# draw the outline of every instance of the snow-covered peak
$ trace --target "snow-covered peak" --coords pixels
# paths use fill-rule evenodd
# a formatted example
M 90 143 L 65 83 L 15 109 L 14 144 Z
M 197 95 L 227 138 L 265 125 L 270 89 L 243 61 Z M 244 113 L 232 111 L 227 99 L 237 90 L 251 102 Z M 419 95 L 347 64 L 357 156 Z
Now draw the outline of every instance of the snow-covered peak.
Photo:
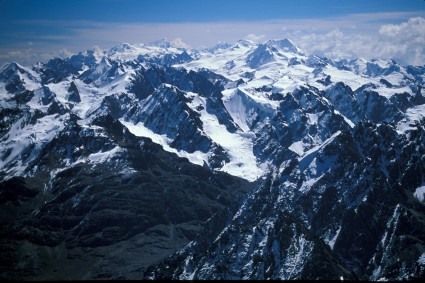
M 114 47 L 109 50 L 108 54 L 109 56 L 113 55 L 117 53 L 121 53 L 128 52 L 132 50 L 136 49 L 136 48 L 128 43 L 121 43 L 123 44 Z
M 29 70 L 25 67 L 24 67 L 19 64 L 15 62 L 11 62 L 11 63 L 6 64 L 1 68 L 0 73 L 0 79 L 3 77 L 5 79 L 14 74 L 19 75 L 20 72 L 20 74 L 29 73 Z
M 298 48 L 288 39 L 284 39 L 280 40 L 269 40 L 263 43 L 256 45 L 250 50 L 248 55 L 246 59 L 247 66 L 254 69 L 258 68 L 268 63 L 273 62 L 278 62 L 293 65 L 300 64 L 302 60 L 304 60 L 308 58 L 306 54 L 304 53 Z
M 212 53 L 218 50 L 224 50 L 229 48 L 233 46 L 232 45 L 226 42 L 222 42 L 220 41 L 214 45 L 209 47 L 204 50 Z
M 303 52 L 297 47 L 294 44 L 290 39 L 284 38 L 286 39 L 277 40 L 279 39 L 268 40 L 265 44 L 270 47 L 273 47 L 284 52 L 299 54 L 303 54 Z
M 15 72 L 16 70 L 23 69 L 23 66 L 22 66 L 17 63 L 13 61 L 11 62 L 6 64 L 1 68 L 0 72 Z
M 255 43 L 253 41 L 244 39 L 245 40 L 238 40 L 235 45 L 235 47 L 251 47 L 255 45 Z
M 359 75 L 364 75 L 370 77 L 388 76 L 392 73 L 401 71 L 401 67 L 396 61 L 392 60 L 376 59 L 368 60 L 364 58 L 356 58 L 349 60 L 345 59 L 341 59 L 332 61 L 333 65 L 341 69 L 349 70 Z
M 24 67 L 15 62 L 5 65 L 0 71 L 0 97 L 8 97 L 5 92 L 14 93 L 25 90 L 34 90 L 40 87 L 40 75 L 35 71 L 27 67 Z

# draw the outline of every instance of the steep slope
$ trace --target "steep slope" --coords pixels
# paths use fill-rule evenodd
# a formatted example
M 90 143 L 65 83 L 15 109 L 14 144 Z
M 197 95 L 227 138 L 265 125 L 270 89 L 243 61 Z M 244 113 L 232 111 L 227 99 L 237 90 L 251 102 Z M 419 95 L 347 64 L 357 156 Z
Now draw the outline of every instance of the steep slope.
M 234 201 L 253 186 L 246 181 L 221 173 L 214 174 L 207 168 L 200 167 L 163 150 L 149 139 L 136 137 L 109 115 L 96 117 L 90 126 L 80 126 L 76 117 L 72 116 L 61 131 L 47 145 L 30 166 L 35 175 L 24 177 L 14 177 L 0 182 L 2 225 L 0 248 L 5 256 L 1 260 L 2 272 L 1 277 L 6 279 L 51 279 L 140 278 L 143 274 L 143 268 L 159 260 L 191 241 L 204 222 L 214 215 L 224 215 Z
M 422 201 L 414 198 L 414 194 L 423 183 L 424 153 L 424 125 L 419 125 L 409 133 L 417 137 L 413 141 L 397 135 L 395 127 L 387 124 L 378 127 L 362 123 L 350 133 L 346 131 L 338 133 L 325 142 L 323 146 L 310 151 L 306 156 L 294 160 L 273 174 L 255 190 L 246 197 L 242 205 L 233 218 L 220 234 L 205 242 L 205 236 L 193 242 L 184 250 L 166 260 L 160 265 L 149 269 L 145 278 L 214 279 L 337 279 L 407 280 L 423 278 L 425 270 L 421 260 L 424 251 L 423 240 L 424 205 Z M 392 145 L 384 147 L 386 143 Z

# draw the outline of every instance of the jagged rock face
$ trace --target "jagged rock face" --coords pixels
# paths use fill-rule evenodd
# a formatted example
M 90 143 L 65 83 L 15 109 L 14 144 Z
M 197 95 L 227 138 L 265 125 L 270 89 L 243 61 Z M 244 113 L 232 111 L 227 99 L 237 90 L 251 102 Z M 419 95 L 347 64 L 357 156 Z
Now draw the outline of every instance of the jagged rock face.
M 123 44 L 106 52 L 99 50 L 83 52 L 66 59 L 55 58 L 28 68 L 11 62 L 0 70 L 0 249 L 2 253 L 0 278 L 32 280 L 59 279 L 326 279 L 398 280 L 423 278 L 425 274 L 424 218 L 425 168 L 425 97 L 423 85 L 425 74 L 424 66 L 402 66 L 393 61 L 355 59 L 334 61 L 302 52 L 289 40 L 272 40 L 259 44 L 241 40 L 233 46 L 225 44 L 202 50 L 184 50 L 163 40 L 146 45 Z
M 343 132 L 328 141 L 324 147 L 297 161 L 293 161 L 254 191 L 249 194 L 233 218 L 212 243 L 195 242 L 181 253 L 148 270 L 146 278 L 203 279 L 298 279 L 302 278 L 317 279 L 381 279 L 396 280 L 418 278 L 424 275 L 424 267 L 417 261 L 423 252 L 420 240 L 425 232 L 422 227 L 424 207 L 412 198 L 413 191 L 423 182 L 423 175 L 419 170 L 425 165 L 422 157 L 425 150 L 423 139 L 425 127 L 419 126 L 412 134 L 421 136 L 416 144 L 418 151 L 410 157 L 401 152 L 411 151 L 411 143 L 397 136 L 393 127 L 387 124 L 379 127 L 368 125 L 371 133 L 364 132 L 365 125 L 361 124 L 351 132 Z M 412 176 L 401 181 L 403 173 L 398 172 L 391 177 L 385 174 L 394 170 L 393 166 L 413 168 Z M 382 143 L 393 144 L 387 148 L 400 153 L 396 163 L 387 152 L 378 150 L 384 148 Z M 376 144 L 375 153 L 367 152 Z M 364 156 L 374 156 L 370 160 Z
M 234 200 L 252 187 L 247 181 L 224 174 L 214 174 L 209 169 L 194 165 L 167 152 L 147 138 L 136 138 L 111 116 L 100 116 L 93 120 L 91 128 L 81 127 L 75 117 L 71 117 L 64 128 L 45 148 L 29 169 L 38 172 L 31 177 L 13 177 L 1 183 L 2 193 L 2 227 L 0 249 L 9 256 L 3 259 L 3 278 L 31 278 L 36 279 L 63 278 L 140 278 L 143 274 L 143 268 L 173 252 L 193 239 L 205 221 L 217 213 L 224 213 Z M 68 163 L 75 163 L 73 167 L 65 168 Z M 93 260 L 102 257 L 101 261 Z

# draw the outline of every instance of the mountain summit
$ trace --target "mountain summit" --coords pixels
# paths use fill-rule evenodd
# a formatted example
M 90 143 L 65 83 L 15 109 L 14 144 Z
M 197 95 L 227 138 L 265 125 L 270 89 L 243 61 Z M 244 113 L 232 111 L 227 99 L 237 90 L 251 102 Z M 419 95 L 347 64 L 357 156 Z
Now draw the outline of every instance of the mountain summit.
M 47 62 L 25 67 L 13 62 L 0 70 L 0 243 L 0 278 L 24 280 L 78 279 L 244 279 L 408 280 L 423 278 L 425 274 L 425 173 L 425 66 L 403 66 L 392 60 L 328 59 L 304 52 L 288 39 L 262 42 L 240 41 L 233 45 L 222 43 L 210 48 L 198 50 L 173 47 L 168 41 L 162 40 L 149 44 L 123 44 L 106 51 L 101 50 L 81 52 L 65 59 L 54 58 Z

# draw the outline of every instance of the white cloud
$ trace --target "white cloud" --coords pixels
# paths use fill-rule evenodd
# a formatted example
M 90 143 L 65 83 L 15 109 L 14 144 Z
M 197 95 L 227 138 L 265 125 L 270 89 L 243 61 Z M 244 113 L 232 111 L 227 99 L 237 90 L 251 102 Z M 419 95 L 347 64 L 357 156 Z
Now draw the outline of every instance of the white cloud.
M 58 55 L 60 58 L 64 58 L 69 57 L 73 55 L 73 52 L 70 51 L 65 48 L 63 49 L 62 49 L 58 51 Z
M 263 34 L 259 35 L 258 35 L 251 33 L 247 35 L 243 38 L 249 40 L 250 40 L 254 42 L 260 42 L 260 41 L 265 39 L 266 37 L 267 36 Z
M 176 38 L 171 41 L 172 46 L 176 47 L 177 48 L 191 48 L 191 46 L 185 43 L 182 39 L 183 38 Z
M 425 19 L 420 17 L 414 17 L 416 18 L 411 18 L 406 22 L 402 23 L 398 25 L 394 24 L 387 24 L 380 27 L 379 33 L 383 36 L 389 38 L 396 39 L 399 41 L 410 40 L 422 43 L 424 43 L 425 39 Z
M 407 22 L 402 23 L 398 25 L 392 24 L 383 25 L 379 30 L 380 37 L 380 41 L 385 44 L 380 53 L 381 56 L 391 56 L 415 64 L 425 64 L 425 19 L 420 17 L 410 18 Z
M 31 64 L 39 60 L 40 59 L 47 59 L 42 55 L 45 55 L 37 52 L 35 52 L 31 49 L 24 49 L 20 50 L 11 50 L 0 52 L 0 59 L 1 65 L 8 62 L 15 61 L 21 64 L 26 65 Z
M 17 62 L 22 65 L 26 66 L 31 65 L 37 62 L 46 62 L 52 58 L 55 57 L 65 58 L 73 55 L 74 53 L 64 48 L 59 50 L 47 50 L 43 51 L 35 50 L 31 48 L 26 49 L 18 50 L 12 50 L 0 52 L 0 66 L 13 61 Z
M 420 17 L 415 17 L 399 24 L 386 24 L 379 27 L 366 33 L 359 33 L 355 31 L 342 31 L 339 29 L 334 29 L 326 33 L 289 33 L 289 36 L 303 49 L 309 52 L 333 58 L 349 58 L 362 57 L 368 59 L 376 58 L 393 59 L 403 64 L 421 65 L 425 64 L 425 19 Z

